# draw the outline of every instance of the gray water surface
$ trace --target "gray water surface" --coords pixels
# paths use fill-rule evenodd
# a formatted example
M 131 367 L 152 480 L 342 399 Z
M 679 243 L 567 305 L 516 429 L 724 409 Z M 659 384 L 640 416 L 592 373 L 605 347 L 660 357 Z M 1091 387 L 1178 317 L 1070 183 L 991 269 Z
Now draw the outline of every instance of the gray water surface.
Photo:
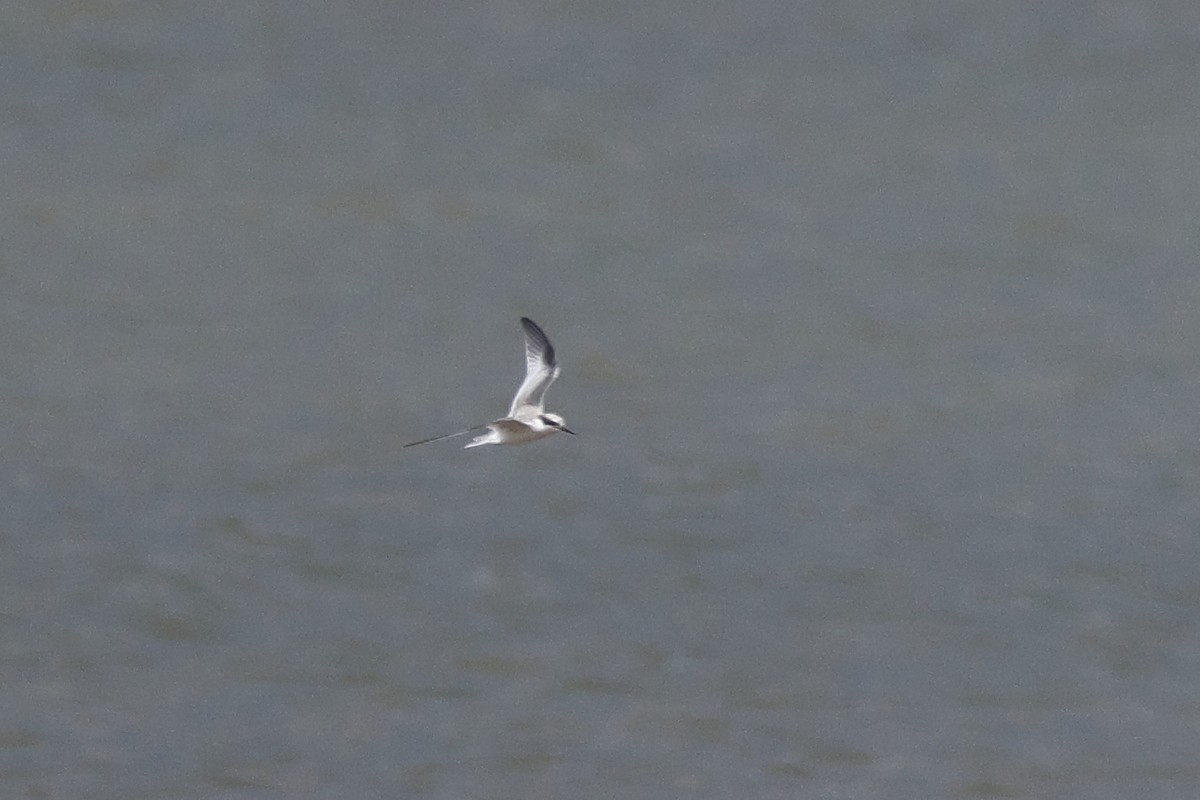
M 1200 797 L 1200 330 L 1195 321 L 1200 294 L 1200 6 L 1190 2 L 1035 3 L 881 2 L 332 4 L 299 2 L 0 4 L 0 151 L 3 161 L 0 321 L 0 545 L 0 796 L 7 798 L 1079 798 L 1109 800 Z M 564 369 L 548 400 L 577 432 L 521 448 L 460 449 L 461 439 L 401 451 L 400 445 L 500 415 L 519 381 L 522 314 L 547 329 Z

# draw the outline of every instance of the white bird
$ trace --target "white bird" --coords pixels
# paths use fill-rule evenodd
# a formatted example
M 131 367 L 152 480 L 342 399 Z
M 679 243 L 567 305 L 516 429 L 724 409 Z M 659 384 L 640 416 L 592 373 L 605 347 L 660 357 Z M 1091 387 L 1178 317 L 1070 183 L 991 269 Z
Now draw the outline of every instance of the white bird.
M 525 332 L 526 375 L 513 399 L 507 416 L 486 425 L 479 425 L 457 432 L 405 444 L 405 448 L 436 441 L 486 429 L 487 432 L 474 438 L 465 448 L 475 447 L 487 444 L 523 444 L 547 437 L 560 431 L 574 435 L 561 416 L 544 411 L 544 398 L 547 390 L 561 372 L 556 361 L 555 351 L 546 335 L 538 325 L 528 318 L 522 317 L 520 321 Z

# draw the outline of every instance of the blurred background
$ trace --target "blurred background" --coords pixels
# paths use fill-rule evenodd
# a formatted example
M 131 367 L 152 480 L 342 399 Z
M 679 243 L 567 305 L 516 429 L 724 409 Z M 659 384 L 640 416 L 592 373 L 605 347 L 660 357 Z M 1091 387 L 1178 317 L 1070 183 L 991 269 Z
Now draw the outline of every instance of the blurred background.
M 0 403 L 0 794 L 7 798 L 1088 798 L 1200 797 L 1200 352 L 1197 218 L 1200 213 L 1200 5 L 1190 1 L 1028 2 L 536 2 L 11 2 L 0 5 L 1 200 Z M 402 451 L 399 445 L 502 415 L 522 374 L 520 315 L 547 329 L 564 370 L 548 401 L 576 432 L 524 447 L 462 451 L 460 439 Z

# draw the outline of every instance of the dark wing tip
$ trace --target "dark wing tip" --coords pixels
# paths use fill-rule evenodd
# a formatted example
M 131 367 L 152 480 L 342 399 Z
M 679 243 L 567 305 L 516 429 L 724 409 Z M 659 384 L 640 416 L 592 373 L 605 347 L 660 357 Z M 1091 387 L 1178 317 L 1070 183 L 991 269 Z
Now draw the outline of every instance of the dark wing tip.
M 537 344 L 538 348 L 542 353 L 543 359 L 546 363 L 552 366 L 555 364 L 555 351 L 544 331 L 537 324 L 527 317 L 522 317 L 520 321 L 527 335 Z

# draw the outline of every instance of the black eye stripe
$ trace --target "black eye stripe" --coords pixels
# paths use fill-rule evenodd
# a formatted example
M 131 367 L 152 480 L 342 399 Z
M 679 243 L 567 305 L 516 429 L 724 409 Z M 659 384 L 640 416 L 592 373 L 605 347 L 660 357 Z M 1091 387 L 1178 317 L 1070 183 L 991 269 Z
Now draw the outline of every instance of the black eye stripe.
M 549 425 L 557 427 L 558 423 L 544 415 L 539 415 L 539 417 L 543 423 Z

